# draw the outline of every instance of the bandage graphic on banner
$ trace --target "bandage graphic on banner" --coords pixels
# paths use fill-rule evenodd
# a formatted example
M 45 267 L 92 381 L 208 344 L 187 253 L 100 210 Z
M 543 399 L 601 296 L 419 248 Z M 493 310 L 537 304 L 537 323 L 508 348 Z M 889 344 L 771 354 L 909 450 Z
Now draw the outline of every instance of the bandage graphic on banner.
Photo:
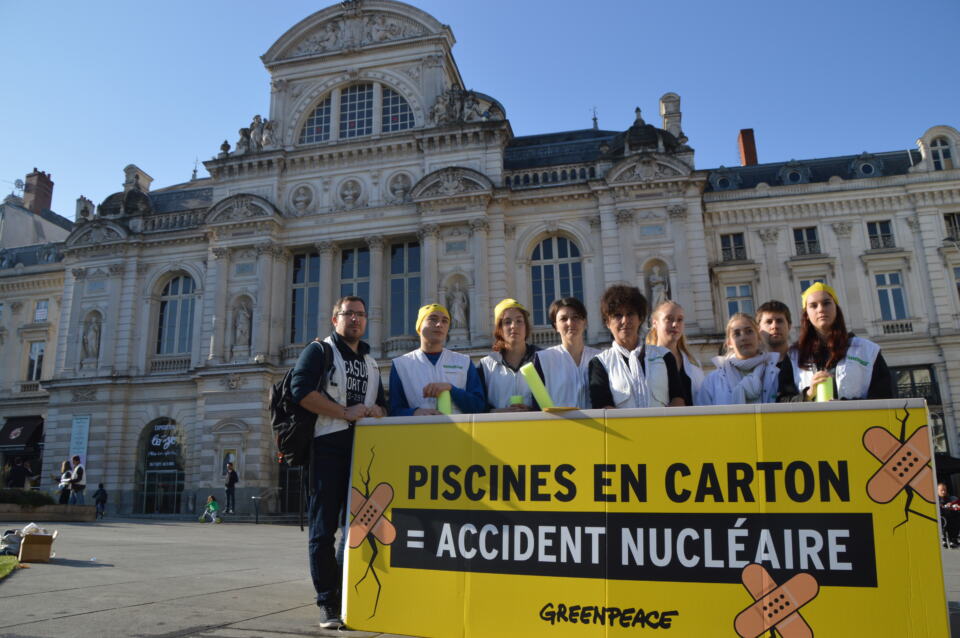
M 351 513 L 354 517 L 349 529 L 349 548 L 356 548 L 360 546 L 369 533 L 383 545 L 391 545 L 397 537 L 397 531 L 394 525 L 383 515 L 386 509 L 392 501 L 394 494 L 393 489 L 389 484 L 380 483 L 374 489 L 369 498 L 365 499 L 362 493 L 356 488 L 352 488 Z
M 776 629 L 783 638 L 811 638 L 815 634 L 799 612 L 800 608 L 816 597 L 819 591 L 819 585 L 812 575 L 805 573 L 796 574 L 779 587 L 762 565 L 754 563 L 744 567 L 741 577 L 744 586 L 753 598 L 755 602 L 737 615 L 734 624 L 736 632 L 743 638 L 756 638 L 771 629 Z
M 863 445 L 873 456 L 883 463 L 882 467 L 867 482 L 867 492 L 871 499 L 879 503 L 889 503 L 908 486 L 926 501 L 934 503 L 932 470 L 929 465 L 932 456 L 930 452 L 928 426 L 922 426 L 916 430 L 906 442 L 902 442 L 882 427 L 873 427 L 864 432 Z

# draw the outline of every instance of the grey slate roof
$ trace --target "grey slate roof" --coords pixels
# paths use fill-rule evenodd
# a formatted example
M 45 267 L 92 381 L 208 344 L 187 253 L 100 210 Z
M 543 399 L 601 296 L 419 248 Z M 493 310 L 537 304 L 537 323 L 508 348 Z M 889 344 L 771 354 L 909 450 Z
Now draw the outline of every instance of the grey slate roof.
M 63 242 L 50 243 L 16 247 L 0 251 L 0 271 L 14 268 L 17 264 L 21 264 L 25 267 L 59 262 L 63 260 Z
M 844 156 L 802 160 L 794 160 L 748 166 L 720 167 L 708 170 L 711 174 L 716 173 L 739 176 L 740 182 L 738 187 L 719 190 L 737 190 L 752 189 L 762 182 L 774 186 L 783 185 L 779 176 L 781 170 L 787 165 L 807 167 L 810 171 L 810 183 L 827 181 L 833 176 L 838 176 L 844 179 L 862 178 L 852 172 L 851 167 L 855 160 L 862 159 L 863 155 Z M 922 159 L 918 150 L 900 150 L 896 151 L 869 154 L 868 158 L 882 161 L 882 170 L 873 177 L 906 174 L 911 165 L 910 156 L 916 165 Z M 713 192 L 717 190 L 713 186 L 712 182 L 708 182 L 705 192 Z
M 515 170 L 591 162 L 597 159 L 600 154 L 599 146 L 605 141 L 610 144 L 613 139 L 623 132 L 600 130 L 592 128 L 565 132 L 516 137 L 509 142 L 504 154 L 504 170 Z
M 184 190 L 171 190 L 164 192 L 151 192 L 149 196 L 154 213 L 166 213 L 208 207 L 212 205 L 213 189 L 212 187 Z

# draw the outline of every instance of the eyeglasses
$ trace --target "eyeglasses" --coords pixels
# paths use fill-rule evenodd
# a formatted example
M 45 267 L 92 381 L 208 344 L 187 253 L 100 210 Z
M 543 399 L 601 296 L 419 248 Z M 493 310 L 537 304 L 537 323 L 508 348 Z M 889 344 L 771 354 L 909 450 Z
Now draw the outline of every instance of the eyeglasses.
M 351 311 L 340 311 L 336 313 L 339 316 L 354 319 L 352 318 L 361 319 L 367 318 L 367 313 L 362 311 Z

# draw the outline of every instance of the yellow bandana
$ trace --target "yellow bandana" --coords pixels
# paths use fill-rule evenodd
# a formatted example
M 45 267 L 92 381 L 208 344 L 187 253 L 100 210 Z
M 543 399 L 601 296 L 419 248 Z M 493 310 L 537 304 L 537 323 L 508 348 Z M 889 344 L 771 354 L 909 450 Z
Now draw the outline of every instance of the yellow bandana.
M 837 294 L 835 290 L 830 286 L 820 282 L 816 282 L 807 288 L 802 294 L 802 308 L 806 308 L 806 298 L 812 293 L 818 291 L 824 291 L 828 293 L 836 305 L 839 305 Z
M 508 297 L 497 304 L 494 310 L 494 323 L 497 324 L 505 311 L 506 310 L 512 308 L 517 308 L 526 312 L 526 308 L 516 300 Z
M 445 307 L 439 304 L 430 304 L 423 306 L 419 309 L 415 327 L 418 334 L 420 334 L 420 329 L 423 322 L 432 312 L 440 312 L 448 317 L 448 321 L 450 318 L 450 313 Z

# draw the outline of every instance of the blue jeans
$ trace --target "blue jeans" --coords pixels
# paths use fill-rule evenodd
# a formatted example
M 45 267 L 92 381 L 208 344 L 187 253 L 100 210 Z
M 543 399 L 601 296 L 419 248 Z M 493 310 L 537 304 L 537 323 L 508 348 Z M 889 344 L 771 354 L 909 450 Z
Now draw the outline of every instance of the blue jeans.
M 323 436 L 314 438 L 314 456 L 311 467 L 311 479 L 312 494 L 309 498 L 307 512 L 309 529 L 308 546 L 310 571 L 314 586 L 318 605 L 335 605 L 339 607 L 342 572 L 343 538 L 338 553 L 334 546 L 336 532 L 343 523 L 349 480 L 353 433 L 351 428 Z
M 82 486 L 76 486 L 72 488 L 70 493 L 69 504 L 74 505 L 84 505 L 84 494 L 85 486 L 81 485 Z

